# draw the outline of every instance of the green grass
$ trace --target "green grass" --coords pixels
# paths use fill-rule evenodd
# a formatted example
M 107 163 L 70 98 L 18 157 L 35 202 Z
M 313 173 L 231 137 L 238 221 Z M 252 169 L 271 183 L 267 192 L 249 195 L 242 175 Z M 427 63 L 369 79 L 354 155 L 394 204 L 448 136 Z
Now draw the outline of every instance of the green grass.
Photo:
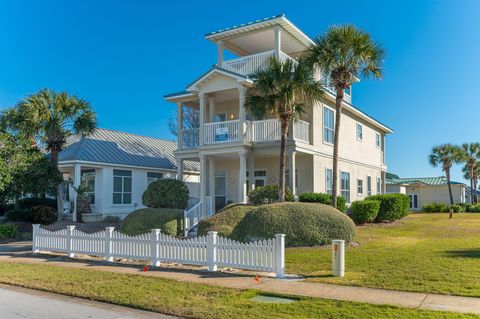
M 454 218 L 450 220 L 447 214 L 433 213 L 429 214 L 413 214 L 393 224 L 373 225 L 358 227 L 356 240 L 361 246 L 346 248 L 346 276 L 342 278 L 331 277 L 331 251 L 324 247 L 287 249 L 286 256 L 287 273 L 294 273 L 308 276 L 309 280 L 346 285 L 372 287 L 399 290 L 470 296 L 480 297 L 480 214 L 454 214 Z
M 89 269 L 77 269 L 46 265 L 34 265 L 10 263 L 0 263 L 0 282 L 4 283 L 101 301 L 189 318 L 309 318 L 334 318 L 338 319 L 347 318 L 394 318 L 398 319 L 407 318 L 442 318 L 446 319 L 461 318 L 480 318 L 480 316 L 442 312 L 426 311 L 388 306 L 382 306 L 340 301 L 335 301 L 311 298 L 298 298 L 297 302 L 290 304 L 264 304 L 251 301 L 250 298 L 260 293 L 251 289 L 244 291 L 169 280 L 145 276 L 98 271 Z

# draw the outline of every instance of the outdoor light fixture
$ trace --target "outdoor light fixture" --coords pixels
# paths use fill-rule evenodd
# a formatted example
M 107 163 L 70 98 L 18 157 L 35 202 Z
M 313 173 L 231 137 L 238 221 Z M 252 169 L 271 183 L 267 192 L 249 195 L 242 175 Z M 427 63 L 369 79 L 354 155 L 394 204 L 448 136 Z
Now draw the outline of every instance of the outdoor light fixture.
M 230 120 L 233 120 L 234 119 L 234 115 L 232 112 L 230 115 Z

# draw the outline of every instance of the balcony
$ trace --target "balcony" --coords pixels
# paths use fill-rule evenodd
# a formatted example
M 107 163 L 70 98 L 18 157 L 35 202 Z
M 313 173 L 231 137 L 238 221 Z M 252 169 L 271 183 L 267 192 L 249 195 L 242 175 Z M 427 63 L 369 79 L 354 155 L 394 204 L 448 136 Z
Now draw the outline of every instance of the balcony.
M 244 75 L 250 75 L 254 73 L 267 67 L 270 59 L 275 56 L 275 50 L 270 50 L 272 51 L 268 51 L 246 56 L 230 60 L 224 61 L 223 62 L 221 67 L 227 70 Z M 288 59 L 293 61 L 296 65 L 297 61 L 293 59 L 285 53 L 280 52 L 280 59 L 282 62 Z

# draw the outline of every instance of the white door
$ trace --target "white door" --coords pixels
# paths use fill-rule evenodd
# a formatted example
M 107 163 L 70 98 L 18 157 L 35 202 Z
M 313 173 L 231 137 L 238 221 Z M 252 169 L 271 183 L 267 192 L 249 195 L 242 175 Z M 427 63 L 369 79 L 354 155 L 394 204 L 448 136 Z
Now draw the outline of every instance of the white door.
M 416 194 L 409 194 L 410 202 L 410 209 L 413 210 L 418 210 L 418 195 Z
M 216 171 L 215 174 L 215 208 L 216 210 L 221 208 L 225 206 L 226 204 L 226 197 L 227 191 L 226 192 L 227 185 L 226 171 Z

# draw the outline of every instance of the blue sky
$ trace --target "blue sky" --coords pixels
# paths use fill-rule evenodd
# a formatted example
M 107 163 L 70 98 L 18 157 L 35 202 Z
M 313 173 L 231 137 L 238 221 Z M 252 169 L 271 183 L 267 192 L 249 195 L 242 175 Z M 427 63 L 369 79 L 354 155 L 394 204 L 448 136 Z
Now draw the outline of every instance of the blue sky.
M 442 174 L 440 170 L 429 166 L 427 158 L 432 145 L 447 142 L 460 143 L 480 140 L 478 132 L 480 111 L 476 97 L 480 67 L 480 1 L 426 0 L 396 1 L 284 1 L 160 1 L 40 1 L 2 0 L 0 6 L 0 109 L 14 105 L 19 99 L 44 87 L 68 91 L 90 101 L 98 114 L 99 126 L 162 138 L 170 138 L 167 122 L 175 106 L 163 101 L 163 95 L 183 90 L 186 85 L 216 62 L 216 47 L 203 38 L 206 32 L 282 13 L 307 34 L 313 37 L 333 24 L 354 24 L 367 31 L 386 48 L 385 76 L 382 81 L 364 81 L 353 87 L 353 103 L 396 131 L 387 138 L 387 159 L 389 170 L 403 176 L 437 176 Z M 461 179 L 460 168 L 454 168 L 453 178 Z

